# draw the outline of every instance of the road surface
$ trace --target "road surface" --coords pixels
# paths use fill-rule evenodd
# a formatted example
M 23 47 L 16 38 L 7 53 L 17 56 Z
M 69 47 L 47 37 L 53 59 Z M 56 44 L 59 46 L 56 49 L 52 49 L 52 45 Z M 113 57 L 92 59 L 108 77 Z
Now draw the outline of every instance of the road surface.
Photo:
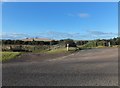
M 65 56 L 53 59 L 50 56 L 49 59 L 42 60 L 38 60 L 21 62 L 15 62 L 3 63 L 3 67 L 2 65 L 3 71 L 2 70 L 3 79 L 3 83 L 2 81 L 3 86 L 118 86 L 118 49 L 116 48 L 107 48 L 103 49 L 96 49 L 84 50 Z

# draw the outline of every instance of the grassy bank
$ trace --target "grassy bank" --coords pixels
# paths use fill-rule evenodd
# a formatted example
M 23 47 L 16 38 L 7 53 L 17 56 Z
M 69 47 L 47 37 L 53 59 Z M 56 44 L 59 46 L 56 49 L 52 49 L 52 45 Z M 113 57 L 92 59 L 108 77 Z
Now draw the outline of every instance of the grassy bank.
M 52 50 L 46 52 L 44 53 L 51 54 L 64 53 L 68 53 L 77 51 L 76 50 L 76 48 L 75 47 L 70 47 L 68 52 L 67 49 L 68 48 L 60 48 Z
M 16 57 L 22 53 L 18 52 L 0 52 L 1 57 L 0 58 L 0 63 L 2 61 L 3 62 L 8 61 L 8 60 L 16 58 Z

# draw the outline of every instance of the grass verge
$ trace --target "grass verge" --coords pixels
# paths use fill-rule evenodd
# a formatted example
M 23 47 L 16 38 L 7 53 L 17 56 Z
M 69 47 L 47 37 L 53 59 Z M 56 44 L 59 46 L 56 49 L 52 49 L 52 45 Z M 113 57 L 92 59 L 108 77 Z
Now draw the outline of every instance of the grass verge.
M 68 52 L 67 49 L 68 48 L 62 48 L 51 50 L 44 53 L 51 54 L 55 54 L 62 53 L 66 53 L 75 52 L 76 50 L 76 48 L 75 47 L 70 47 Z
M 12 59 L 16 58 L 17 56 L 21 54 L 21 52 L 0 52 L 1 57 L 0 58 L 0 62 L 4 62 L 9 60 Z

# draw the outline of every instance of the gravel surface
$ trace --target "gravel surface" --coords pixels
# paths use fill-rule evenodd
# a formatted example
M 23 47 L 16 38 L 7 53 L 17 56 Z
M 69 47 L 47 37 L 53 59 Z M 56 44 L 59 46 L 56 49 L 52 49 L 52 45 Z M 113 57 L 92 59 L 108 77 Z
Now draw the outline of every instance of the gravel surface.
M 20 61 L 20 58 L 17 62 L 17 60 L 6 63 L 3 63 L 2 67 L 3 69 L 2 73 L 3 79 L 3 83 L 2 81 L 3 86 L 118 86 L 118 49 L 116 48 L 107 48 L 103 49 L 98 49 L 82 50 L 78 52 L 69 55 L 63 56 L 63 55 L 60 57 L 54 58 L 51 56 L 49 56 L 49 59 L 38 59 L 41 58 L 47 57 L 45 55 L 31 54 L 26 54 L 27 58 L 27 61 L 25 58 Z M 37 59 L 33 59 L 34 57 L 34 55 Z M 22 58 L 25 57 L 23 54 Z

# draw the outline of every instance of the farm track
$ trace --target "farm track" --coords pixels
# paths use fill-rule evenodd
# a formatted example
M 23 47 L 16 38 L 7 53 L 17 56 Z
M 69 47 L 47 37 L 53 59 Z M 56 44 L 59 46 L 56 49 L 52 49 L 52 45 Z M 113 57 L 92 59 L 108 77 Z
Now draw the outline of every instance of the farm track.
M 26 54 L 26 56 L 19 57 L 17 61 L 17 59 L 13 61 L 7 63 L 3 63 L 3 72 L 2 70 L 3 78 L 3 83 L 2 81 L 3 86 L 118 86 L 118 49 L 116 48 L 106 48 L 104 49 L 96 49 L 84 50 L 65 56 L 63 54 L 61 58 L 60 55 L 56 56 L 50 56 L 35 54 Z M 21 57 L 21 61 L 20 59 Z

